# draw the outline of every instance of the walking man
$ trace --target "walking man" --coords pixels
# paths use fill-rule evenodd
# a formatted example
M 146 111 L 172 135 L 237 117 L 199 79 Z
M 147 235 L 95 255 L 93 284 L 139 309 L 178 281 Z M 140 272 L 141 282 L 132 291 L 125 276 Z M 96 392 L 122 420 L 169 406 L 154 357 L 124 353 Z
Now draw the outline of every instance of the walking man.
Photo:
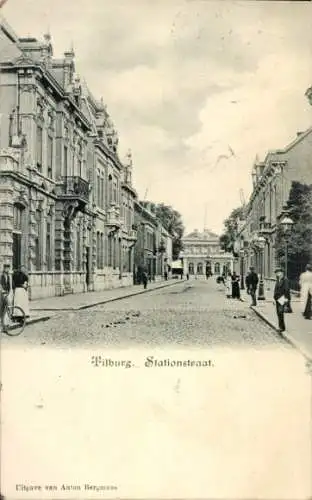
M 3 269 L 3 271 L 0 278 L 0 314 L 1 328 L 4 333 L 6 329 L 4 322 L 4 318 L 6 307 L 8 303 L 8 296 L 10 292 L 11 288 L 9 272 L 10 268 L 10 264 L 4 264 Z
M 252 301 L 251 306 L 255 306 L 257 305 L 256 296 L 256 292 L 258 284 L 259 279 L 254 267 L 250 267 L 250 272 L 247 274 L 245 282 L 246 282 L 247 293 L 249 293 L 251 297 Z
M 285 309 L 285 305 L 289 303 L 290 299 L 290 289 L 288 279 L 284 275 L 283 269 L 279 267 L 275 269 L 276 278 L 276 282 L 274 292 L 274 299 L 276 307 L 276 311 L 278 319 L 279 332 L 284 332 L 286 328 L 284 318 Z

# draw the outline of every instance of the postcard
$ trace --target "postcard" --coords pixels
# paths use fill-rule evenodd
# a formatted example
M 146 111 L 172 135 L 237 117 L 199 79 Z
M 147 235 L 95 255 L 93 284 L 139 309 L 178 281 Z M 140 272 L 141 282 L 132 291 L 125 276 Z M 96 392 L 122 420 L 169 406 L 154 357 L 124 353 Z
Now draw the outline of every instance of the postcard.
M 154 499 L 214 499 L 305 500 L 312 497 L 311 412 L 312 336 L 312 57 L 311 2 L 170 0 L 75 0 L 1 0 L 0 9 L 0 170 L 1 500 Z

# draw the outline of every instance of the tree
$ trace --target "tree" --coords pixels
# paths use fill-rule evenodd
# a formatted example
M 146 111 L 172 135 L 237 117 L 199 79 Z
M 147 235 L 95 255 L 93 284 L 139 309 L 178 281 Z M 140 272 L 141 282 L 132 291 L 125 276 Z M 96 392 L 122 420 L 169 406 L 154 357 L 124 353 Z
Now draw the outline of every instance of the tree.
M 173 260 L 178 259 L 180 253 L 183 248 L 182 239 L 184 232 L 184 227 L 182 219 L 181 214 L 172 207 L 173 206 L 166 205 L 162 203 L 158 204 L 147 202 L 152 210 L 156 215 L 157 218 L 168 232 L 172 238 L 172 246 Z
M 238 221 L 244 219 L 245 213 L 245 209 L 242 205 L 232 210 L 228 218 L 224 222 L 225 232 L 220 236 L 219 240 L 221 248 L 225 251 L 232 252 L 234 251 L 234 244 L 239 226 Z
M 286 206 L 286 208 L 294 224 L 290 233 L 287 238 L 288 262 L 288 275 L 294 286 L 298 285 L 298 277 L 308 263 L 312 261 L 312 185 L 303 184 L 293 180 Z M 283 265 L 285 265 L 286 236 L 280 224 L 277 229 L 275 246 L 277 259 Z

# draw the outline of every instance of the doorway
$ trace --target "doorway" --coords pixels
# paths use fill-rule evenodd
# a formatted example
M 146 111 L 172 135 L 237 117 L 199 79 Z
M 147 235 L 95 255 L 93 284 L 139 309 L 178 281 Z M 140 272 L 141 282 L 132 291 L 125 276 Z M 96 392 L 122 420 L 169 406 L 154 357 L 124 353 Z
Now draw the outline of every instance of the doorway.
M 16 270 L 20 268 L 21 264 L 21 239 L 22 237 L 21 233 L 19 233 L 13 232 L 13 270 Z

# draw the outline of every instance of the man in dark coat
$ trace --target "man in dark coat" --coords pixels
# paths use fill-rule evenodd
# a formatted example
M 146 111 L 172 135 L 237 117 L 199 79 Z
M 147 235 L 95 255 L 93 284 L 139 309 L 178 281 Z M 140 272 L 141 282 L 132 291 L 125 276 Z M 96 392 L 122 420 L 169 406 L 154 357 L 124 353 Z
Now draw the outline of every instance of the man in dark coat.
M 5 311 L 8 301 L 8 296 L 11 290 L 10 278 L 9 274 L 10 266 L 9 264 L 4 264 L 3 269 L 3 271 L 0 278 L 0 315 L 1 327 L 4 332 L 5 332 L 4 318 Z
M 284 332 L 286 328 L 284 319 L 285 305 L 290 302 L 290 289 L 288 279 L 284 275 L 283 269 L 279 267 L 275 269 L 276 278 L 276 282 L 274 290 L 274 298 L 278 320 L 279 332 Z
M 257 305 L 256 298 L 256 292 L 258 284 L 259 279 L 254 267 L 250 267 L 250 271 L 247 275 L 245 280 L 246 284 L 247 291 L 250 295 L 252 300 L 252 306 L 256 306 Z

